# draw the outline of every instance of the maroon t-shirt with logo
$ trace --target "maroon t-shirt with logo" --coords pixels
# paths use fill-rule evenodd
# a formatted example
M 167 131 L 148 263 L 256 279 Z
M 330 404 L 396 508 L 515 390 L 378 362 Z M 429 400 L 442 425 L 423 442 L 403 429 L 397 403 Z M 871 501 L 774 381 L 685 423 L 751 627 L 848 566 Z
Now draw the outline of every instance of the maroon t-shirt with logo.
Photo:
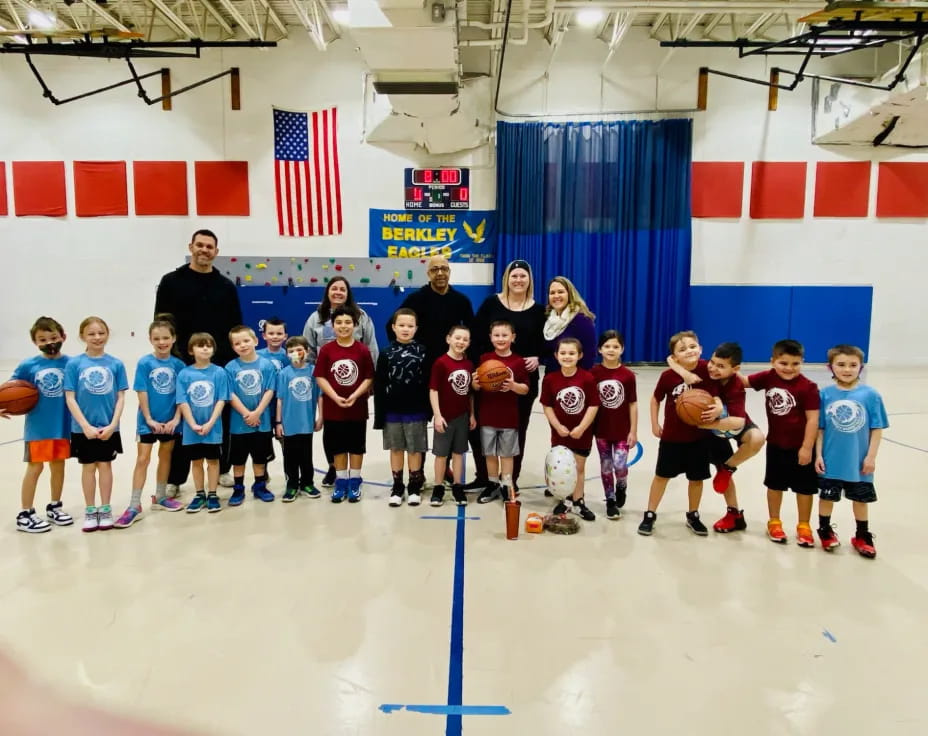
M 801 447 L 805 433 L 806 419 L 805 411 L 820 410 L 820 396 L 817 384 L 802 375 L 788 381 L 779 377 L 773 369 L 749 375 L 748 382 L 753 389 L 765 392 L 765 403 L 768 422 L 768 443 L 783 449 L 797 449 Z
M 752 421 L 746 413 L 746 392 L 739 376 L 735 374 L 730 377 L 726 383 L 711 379 L 696 386 L 704 389 L 714 396 L 719 397 L 726 409 L 729 416 L 743 418 L 748 422 Z
M 470 394 L 472 375 L 474 367 L 472 362 L 466 358 L 456 360 L 446 353 L 438 358 L 433 365 L 430 377 L 429 389 L 437 391 L 439 408 L 444 419 L 449 422 L 463 414 L 469 415 L 470 409 Z
M 319 351 L 313 375 L 327 380 L 337 395 L 348 398 L 364 380 L 374 378 L 374 366 L 370 352 L 364 344 L 356 340 L 349 347 L 341 346 L 335 341 L 325 344 Z M 325 420 L 342 421 L 365 421 L 368 417 L 368 403 L 366 395 L 359 397 L 351 407 L 340 407 L 323 391 L 323 416 Z
M 636 378 L 634 373 L 624 365 L 611 369 L 596 363 L 591 372 L 597 386 L 600 404 L 594 424 L 594 435 L 598 438 L 613 443 L 626 441 L 631 430 L 630 405 L 637 402 Z
M 653 393 L 654 398 L 659 402 L 665 399 L 663 428 L 661 440 L 682 443 L 699 441 L 706 436 L 706 431 L 686 424 L 676 415 L 675 400 L 685 389 L 686 385 L 681 377 L 672 370 L 667 369 L 660 376 Z M 691 372 L 700 377 L 704 383 L 709 380 L 706 360 L 699 360 L 697 366 Z M 700 384 L 696 384 L 695 388 L 701 388 Z
M 546 373 L 542 383 L 540 402 L 543 406 L 553 408 L 556 419 L 570 429 L 577 427 L 583 419 L 588 408 L 600 406 L 600 398 L 593 374 L 579 367 L 573 376 L 565 376 L 560 370 Z M 592 425 L 578 438 L 562 437 L 551 427 L 551 446 L 563 445 L 571 449 L 589 450 L 592 444 L 593 431 Z
M 519 423 L 518 404 L 519 395 L 511 391 L 501 392 L 493 392 L 481 390 L 477 392 L 479 412 L 479 425 L 499 429 L 518 428 Z M 514 383 L 528 384 L 529 377 L 524 364 L 524 358 L 514 353 L 503 358 L 494 352 L 488 352 L 481 355 L 480 363 L 492 359 L 502 362 L 512 371 Z

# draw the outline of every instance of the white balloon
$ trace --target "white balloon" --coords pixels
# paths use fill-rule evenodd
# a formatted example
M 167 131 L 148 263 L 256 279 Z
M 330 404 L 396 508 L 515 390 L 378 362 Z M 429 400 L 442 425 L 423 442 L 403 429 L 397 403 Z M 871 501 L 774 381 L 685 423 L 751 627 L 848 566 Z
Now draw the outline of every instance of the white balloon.
M 547 488 L 554 496 L 565 497 L 571 495 L 575 488 L 577 480 L 577 467 L 573 453 L 569 448 L 562 446 L 553 446 L 545 458 L 545 476 Z

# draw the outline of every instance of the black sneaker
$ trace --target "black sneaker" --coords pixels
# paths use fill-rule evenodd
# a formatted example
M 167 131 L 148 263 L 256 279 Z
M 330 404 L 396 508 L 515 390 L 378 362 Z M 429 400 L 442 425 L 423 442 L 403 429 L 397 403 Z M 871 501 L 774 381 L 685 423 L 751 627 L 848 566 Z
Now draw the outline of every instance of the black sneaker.
M 616 520 L 621 518 L 621 512 L 616 500 L 611 498 L 606 500 L 606 518 L 612 520 Z
M 477 500 L 479 504 L 485 504 L 493 501 L 499 497 L 500 487 L 498 483 L 489 482 L 487 486 L 481 492 Z
M 545 488 L 544 492 L 544 496 L 547 497 L 552 497 L 555 495 L 547 488 Z
M 626 488 L 616 488 L 616 505 L 618 509 L 624 508 L 626 501 Z
M 335 484 L 336 472 L 334 466 L 330 466 L 324 476 L 321 482 L 321 486 L 325 488 L 333 488 Z
M 584 499 L 572 500 L 572 511 L 586 521 L 590 522 L 595 521 L 595 515 L 585 504 Z
M 463 487 L 465 491 L 473 491 L 482 490 L 493 485 L 491 482 L 485 479 L 480 479 L 478 478 L 464 485 Z
M 434 486 L 433 489 L 430 500 L 430 505 L 434 507 L 439 507 L 443 505 L 445 491 L 443 486 Z
M 708 536 L 708 529 L 700 520 L 698 511 L 686 512 L 686 526 L 695 534 L 699 536 Z
M 459 484 L 452 484 L 452 496 L 456 504 L 460 506 L 467 506 L 467 500 L 463 485 Z
M 552 512 L 553 515 L 558 516 L 566 514 L 568 511 L 568 505 L 566 501 L 560 501 L 555 507 Z
M 648 536 L 652 534 L 654 525 L 656 518 L 656 513 L 652 511 L 646 511 L 644 515 L 643 519 L 639 525 L 637 532 L 639 535 Z

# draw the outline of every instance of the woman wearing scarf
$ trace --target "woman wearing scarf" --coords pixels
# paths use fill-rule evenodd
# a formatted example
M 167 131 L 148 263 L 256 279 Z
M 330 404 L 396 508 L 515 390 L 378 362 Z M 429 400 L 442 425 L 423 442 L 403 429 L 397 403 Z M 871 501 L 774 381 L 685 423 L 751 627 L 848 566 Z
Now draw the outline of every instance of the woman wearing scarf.
M 548 283 L 548 305 L 545 311 L 546 319 L 543 329 L 544 345 L 541 361 L 547 372 L 559 369 L 555 354 L 559 340 L 569 337 L 579 339 L 583 353 L 579 365 L 586 370 L 590 370 L 594 364 L 597 352 L 597 343 L 594 322 L 595 318 L 571 281 L 564 276 L 557 276 Z

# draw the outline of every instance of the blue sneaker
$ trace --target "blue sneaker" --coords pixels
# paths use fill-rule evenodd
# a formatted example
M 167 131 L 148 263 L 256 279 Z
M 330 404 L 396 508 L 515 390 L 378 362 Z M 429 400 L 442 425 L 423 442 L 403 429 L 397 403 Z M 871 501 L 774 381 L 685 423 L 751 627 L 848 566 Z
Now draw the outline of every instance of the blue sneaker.
M 199 493 L 198 492 L 186 507 L 186 513 L 197 513 L 207 506 L 207 498 L 205 494 Z
M 254 483 L 251 488 L 253 494 L 255 498 L 264 502 L 273 502 L 275 499 L 275 495 L 267 489 L 266 484 L 264 481 Z
M 210 493 L 207 498 L 206 506 L 208 513 L 215 513 L 221 511 L 221 506 L 220 501 L 216 493 Z
M 234 485 L 232 494 L 228 501 L 228 506 L 239 506 L 244 502 L 245 496 L 245 489 L 243 485 Z
M 299 492 L 297 488 L 287 487 L 282 497 L 282 501 L 285 503 L 290 503 L 296 500 Z
M 340 503 L 345 499 L 348 494 L 348 479 L 344 478 L 336 478 L 333 491 L 331 497 L 331 501 L 334 503 Z
M 361 499 L 361 491 L 362 477 L 353 477 L 348 480 L 349 487 L 347 495 L 348 501 L 351 503 L 358 503 Z
M 310 482 L 301 489 L 301 493 L 313 499 L 317 499 L 321 497 L 320 491 Z

